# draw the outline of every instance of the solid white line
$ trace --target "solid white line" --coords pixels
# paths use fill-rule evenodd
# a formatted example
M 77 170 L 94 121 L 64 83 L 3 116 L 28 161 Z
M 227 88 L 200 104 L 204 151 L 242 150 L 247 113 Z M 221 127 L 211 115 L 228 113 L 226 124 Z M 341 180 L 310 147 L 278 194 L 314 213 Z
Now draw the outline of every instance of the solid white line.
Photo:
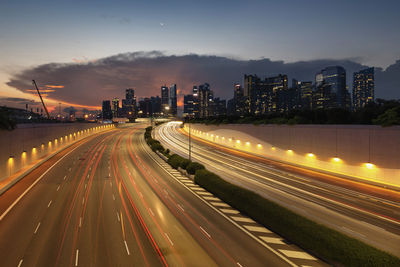
M 170 238 L 169 237 L 167 233 L 165 233 L 165 235 L 171 244 L 173 247 L 174 245 L 174 244 Z
M 47 207 L 49 208 L 52 202 L 52 200 L 49 201 L 51 202 L 49 202 Z
M 59 184 L 56 190 L 57 191 L 59 191 L 60 187 L 60 186 Z
M 118 212 L 116 212 L 117 215 L 117 219 L 119 223 L 120 221 L 120 217 Z
M 127 243 L 125 239 L 124 241 L 125 247 L 128 255 L 130 255 L 129 249 Z
M 41 223 L 39 222 L 34 232 L 34 234 L 36 234 L 39 228 Z
M 76 266 L 78 266 L 79 255 L 79 251 L 77 248 L 76 252 L 75 265 Z
M 23 259 L 21 259 L 18 265 L 18 267 L 20 267 L 22 265 L 23 261 Z
M 210 239 L 211 237 L 211 235 L 200 226 L 200 228 Z

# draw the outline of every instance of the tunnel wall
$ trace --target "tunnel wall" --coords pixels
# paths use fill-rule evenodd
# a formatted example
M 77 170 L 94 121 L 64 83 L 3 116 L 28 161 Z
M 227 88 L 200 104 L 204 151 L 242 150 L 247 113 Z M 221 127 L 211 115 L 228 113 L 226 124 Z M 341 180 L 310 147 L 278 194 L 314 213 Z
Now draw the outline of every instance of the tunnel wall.
M 192 134 L 196 136 L 225 146 L 259 155 L 276 160 L 321 170 L 393 185 L 399 188 L 400 184 L 400 126 L 387 127 L 356 125 L 297 125 L 293 126 L 285 125 L 239 125 L 233 124 L 217 125 L 191 124 Z M 188 132 L 188 124 L 183 128 Z
M 58 123 L 56 124 L 19 124 L 16 129 L 11 131 L 5 130 L 0 130 L 0 182 L 6 178 L 36 163 L 42 158 L 46 157 L 72 143 L 94 133 L 109 129 L 113 125 L 103 125 L 92 123 Z

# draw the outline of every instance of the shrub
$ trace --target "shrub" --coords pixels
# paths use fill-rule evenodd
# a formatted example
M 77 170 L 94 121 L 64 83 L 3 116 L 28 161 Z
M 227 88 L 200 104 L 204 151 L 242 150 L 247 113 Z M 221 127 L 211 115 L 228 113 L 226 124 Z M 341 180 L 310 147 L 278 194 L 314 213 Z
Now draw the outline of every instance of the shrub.
M 183 159 L 180 164 L 180 166 L 182 169 L 186 169 L 187 167 L 192 161 L 191 161 L 188 159 Z
M 200 170 L 205 169 L 204 165 L 201 164 L 196 162 L 192 162 L 187 165 L 186 169 L 189 174 L 195 174 L 197 170 Z
M 195 177 L 195 182 L 245 214 L 294 243 L 334 265 L 355 266 L 400 266 L 400 259 L 332 229 L 312 221 L 260 196 L 253 192 L 230 183 L 224 180 L 217 175 L 206 170 L 197 170 Z
M 167 162 L 174 168 L 177 169 L 179 167 L 180 167 L 182 161 L 185 160 L 184 158 L 176 154 L 174 154 L 170 156 Z

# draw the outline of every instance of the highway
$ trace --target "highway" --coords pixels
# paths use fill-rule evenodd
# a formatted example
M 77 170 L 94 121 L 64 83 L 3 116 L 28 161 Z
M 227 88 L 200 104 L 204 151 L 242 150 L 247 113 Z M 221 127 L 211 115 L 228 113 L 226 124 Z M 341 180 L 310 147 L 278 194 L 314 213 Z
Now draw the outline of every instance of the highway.
M 400 192 L 379 187 L 353 182 L 347 182 L 338 177 L 328 177 L 324 174 L 320 174 L 288 165 L 240 152 L 208 142 L 203 141 L 192 137 L 192 159 L 203 164 L 210 170 L 218 174 L 226 180 L 254 191 L 269 199 L 274 201 L 302 215 L 395 255 L 400 256 Z M 154 134 L 156 139 L 173 152 L 188 158 L 188 137 L 180 129 L 180 123 L 170 122 L 157 127 Z
M 88 137 L 57 154 L 32 172 L 0 196 L 0 246 L 1 266 L 208 266 L 325 266 L 326 264 L 291 244 L 227 205 L 172 169 L 146 145 L 143 136 L 145 124 L 136 124 L 131 127 L 120 127 Z

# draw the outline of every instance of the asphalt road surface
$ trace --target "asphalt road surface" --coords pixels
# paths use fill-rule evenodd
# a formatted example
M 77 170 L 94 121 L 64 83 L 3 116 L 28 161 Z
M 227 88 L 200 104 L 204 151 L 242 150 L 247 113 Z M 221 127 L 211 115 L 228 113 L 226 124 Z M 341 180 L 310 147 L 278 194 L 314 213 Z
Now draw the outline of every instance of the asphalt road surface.
M 192 138 L 192 158 L 203 164 L 209 169 L 229 181 L 254 191 L 302 215 L 395 255 L 400 256 L 400 192 L 357 182 L 347 181 L 341 178 L 315 172 L 262 158 L 244 153 L 203 141 L 197 138 Z M 180 123 L 170 122 L 157 127 L 154 133 L 156 139 L 173 152 L 188 158 L 188 137 L 180 128 Z
M 303 265 L 324 266 L 323 262 L 282 239 L 222 202 L 172 169 L 146 146 L 143 136 L 145 124 L 136 124 L 132 127 L 121 127 L 88 137 L 64 150 L 44 163 L 7 191 L 0 196 L 0 248 L 1 266 L 289 266 L 299 266 Z

